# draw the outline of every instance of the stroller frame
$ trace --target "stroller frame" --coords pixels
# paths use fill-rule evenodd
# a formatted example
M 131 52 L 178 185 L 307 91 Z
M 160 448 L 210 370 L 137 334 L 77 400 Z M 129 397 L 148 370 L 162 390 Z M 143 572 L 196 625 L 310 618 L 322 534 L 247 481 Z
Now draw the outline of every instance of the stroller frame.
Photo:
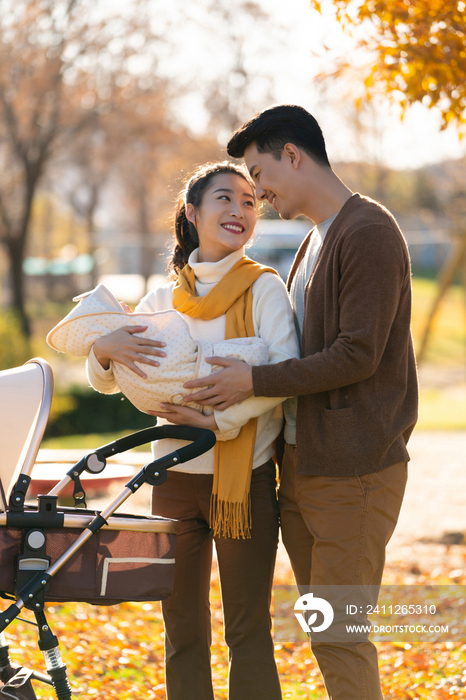
M 47 674 L 19 667 L 0 688 L 0 697 L 28 700 L 36 697 L 31 684 L 32 678 L 53 686 L 57 700 L 70 700 L 72 693 L 58 646 L 58 639 L 52 632 L 45 616 L 44 605 L 51 580 L 91 537 L 103 529 L 132 530 L 130 516 L 113 516 L 116 510 L 145 483 L 156 486 L 165 482 L 168 468 L 190 460 L 207 451 L 215 444 L 215 436 L 212 431 L 184 426 L 164 426 L 145 429 L 105 445 L 86 455 L 69 470 L 66 475 L 48 494 L 37 496 L 37 509 L 24 504 L 33 467 L 46 425 L 51 403 L 53 387 L 53 376 L 49 365 L 43 360 L 37 358 L 28 362 L 39 365 L 43 374 L 43 394 L 23 463 L 11 488 L 4 513 L 0 511 L 0 526 L 21 529 L 21 551 L 15 562 L 15 578 L 14 597 L 7 592 L 0 593 L 1 597 L 13 600 L 9 607 L 0 614 L 0 672 L 11 667 L 7 642 L 3 632 L 19 615 L 24 607 L 34 613 L 39 634 L 38 645 L 44 656 Z M 75 506 L 85 505 L 85 495 L 79 478 L 85 472 L 96 474 L 105 469 L 107 458 L 146 443 L 163 438 L 181 439 L 193 442 L 161 458 L 144 465 L 105 509 L 93 515 L 78 509 L 57 508 L 58 496 L 70 482 L 74 483 Z M 83 528 L 76 540 L 51 564 L 47 551 L 47 531 L 66 527 Z M 145 516 L 144 532 L 176 532 L 176 521 Z

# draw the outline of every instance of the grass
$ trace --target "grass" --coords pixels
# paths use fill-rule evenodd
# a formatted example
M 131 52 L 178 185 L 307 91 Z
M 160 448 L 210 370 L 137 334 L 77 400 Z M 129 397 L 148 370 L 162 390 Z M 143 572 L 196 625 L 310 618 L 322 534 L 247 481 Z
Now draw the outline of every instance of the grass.
M 425 362 L 431 364 L 449 366 L 460 364 L 464 365 L 466 361 L 466 297 L 465 290 L 459 285 L 451 286 L 442 301 L 434 321 L 426 352 Z M 412 326 L 415 348 L 419 349 L 420 343 L 428 316 L 437 292 L 437 283 L 432 280 L 417 278 L 413 280 L 413 301 Z
M 417 430 L 466 430 L 466 387 L 464 383 L 466 376 L 466 299 L 465 290 L 459 285 L 453 285 L 446 293 L 438 309 L 432 328 L 423 365 L 420 367 L 421 375 L 420 410 Z M 437 293 L 437 283 L 432 280 L 416 278 L 413 281 L 413 303 L 412 326 L 415 349 L 419 349 L 426 322 Z M 451 371 L 459 370 L 456 374 L 460 379 L 452 379 Z M 428 368 L 430 377 L 423 370 Z
M 466 430 L 466 389 L 456 392 L 449 388 L 443 389 L 427 388 L 420 391 L 420 399 L 419 418 L 416 429 L 419 430 Z

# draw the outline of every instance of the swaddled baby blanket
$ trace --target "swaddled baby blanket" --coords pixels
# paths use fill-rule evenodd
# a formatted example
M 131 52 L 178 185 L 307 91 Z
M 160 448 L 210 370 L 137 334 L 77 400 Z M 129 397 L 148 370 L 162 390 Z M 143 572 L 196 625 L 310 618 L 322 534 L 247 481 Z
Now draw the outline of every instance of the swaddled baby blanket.
M 190 392 L 182 387 L 185 382 L 200 377 L 206 377 L 222 368 L 209 364 L 205 358 L 215 355 L 243 360 L 252 365 L 268 363 L 268 347 L 262 339 L 254 337 L 236 338 L 213 343 L 205 340 L 197 341 L 192 338 L 187 324 L 179 312 L 174 310 L 128 313 L 123 310 L 119 302 L 104 285 L 100 284 L 94 289 L 72 300 L 79 301 L 76 307 L 47 334 L 47 343 L 55 350 L 79 357 L 88 356 L 95 341 L 99 338 L 125 326 L 147 325 L 145 332 L 138 332 L 138 336 L 166 342 L 166 358 L 157 358 L 160 363 L 158 367 L 143 364 L 139 365 L 148 377 L 143 378 L 121 363 L 112 363 L 115 380 L 123 394 L 141 411 L 157 410 L 160 402 L 179 404 Z M 210 407 L 203 407 L 192 402 L 189 406 L 208 413 L 213 411 Z

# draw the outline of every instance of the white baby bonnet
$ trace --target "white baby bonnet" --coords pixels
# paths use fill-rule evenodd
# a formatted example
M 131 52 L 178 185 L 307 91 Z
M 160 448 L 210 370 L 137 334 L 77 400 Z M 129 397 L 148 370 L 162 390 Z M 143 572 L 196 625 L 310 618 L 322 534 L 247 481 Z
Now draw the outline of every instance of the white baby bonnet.
M 157 410 L 160 402 L 181 404 L 184 397 L 192 393 L 182 387 L 186 381 L 209 375 L 222 368 L 207 363 L 205 358 L 215 355 L 243 360 L 252 365 L 268 363 L 268 347 L 262 339 L 253 337 L 226 340 L 216 343 L 204 340 L 200 341 L 193 340 L 186 322 L 180 313 L 174 310 L 130 313 L 125 312 L 116 298 L 103 284 L 99 284 L 95 289 L 72 299 L 80 303 L 47 334 L 47 343 L 56 350 L 78 357 L 87 357 L 97 339 L 125 326 L 147 325 L 145 332 L 138 332 L 138 336 L 166 342 L 166 358 L 156 358 L 161 363 L 159 367 L 137 363 L 147 376 L 145 380 L 121 363 L 112 363 L 115 380 L 122 393 L 141 411 Z M 190 402 L 191 407 L 202 410 L 201 406 Z

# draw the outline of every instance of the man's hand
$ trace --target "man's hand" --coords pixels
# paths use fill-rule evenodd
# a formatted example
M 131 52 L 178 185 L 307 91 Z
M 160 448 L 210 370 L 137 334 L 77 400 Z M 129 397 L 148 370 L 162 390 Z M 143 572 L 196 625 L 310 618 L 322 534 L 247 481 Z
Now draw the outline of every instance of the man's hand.
M 253 395 L 252 371 L 251 366 L 241 360 L 229 358 L 212 357 L 207 360 L 210 364 L 224 367 L 224 369 L 208 377 L 190 381 L 184 384 L 184 388 L 191 389 L 201 387 L 208 387 L 184 398 L 184 402 L 193 402 L 203 405 L 211 405 L 221 411 Z
M 213 431 L 219 430 L 214 415 L 206 416 L 193 408 L 166 403 L 160 403 L 161 410 L 147 411 L 148 414 L 165 419 L 174 424 L 179 425 L 186 425 L 194 427 L 209 429 Z

